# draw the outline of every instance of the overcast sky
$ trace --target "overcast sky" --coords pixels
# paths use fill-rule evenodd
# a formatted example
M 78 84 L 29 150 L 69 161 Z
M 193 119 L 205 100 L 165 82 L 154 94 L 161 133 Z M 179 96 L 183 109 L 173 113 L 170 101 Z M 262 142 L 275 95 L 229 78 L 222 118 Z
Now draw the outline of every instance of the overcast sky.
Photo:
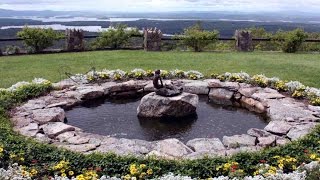
M 295 10 L 304 11 L 304 10 L 316 12 L 320 11 L 320 0 L 0 0 L 0 8 L 18 10 L 71 10 L 69 11 L 78 10 L 107 11 L 141 12 L 151 11 L 153 12 L 160 11 L 221 11 L 219 10 L 232 11 L 280 11 Z

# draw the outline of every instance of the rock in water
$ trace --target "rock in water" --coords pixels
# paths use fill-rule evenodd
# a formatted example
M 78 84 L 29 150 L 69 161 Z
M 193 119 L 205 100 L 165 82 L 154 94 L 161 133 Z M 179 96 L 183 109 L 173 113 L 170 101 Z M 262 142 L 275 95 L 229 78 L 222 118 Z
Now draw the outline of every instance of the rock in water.
M 182 117 L 190 115 L 196 114 L 196 108 L 198 104 L 199 100 L 199 98 L 197 95 L 188 93 L 183 93 L 177 96 L 171 97 L 165 97 L 157 95 L 153 92 L 143 97 L 139 106 L 137 110 L 139 118 L 140 117 L 156 118 L 169 117 Z

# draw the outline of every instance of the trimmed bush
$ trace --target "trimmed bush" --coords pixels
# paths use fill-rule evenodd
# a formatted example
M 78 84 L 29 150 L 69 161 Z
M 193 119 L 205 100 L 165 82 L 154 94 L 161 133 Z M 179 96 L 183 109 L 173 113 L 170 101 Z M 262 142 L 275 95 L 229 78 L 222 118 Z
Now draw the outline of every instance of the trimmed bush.
M 304 41 L 308 36 L 307 33 L 303 32 L 305 31 L 301 29 L 295 29 L 297 30 L 289 31 L 281 31 L 281 30 L 276 33 L 273 38 L 277 43 L 281 45 L 282 51 L 288 53 L 294 53 L 298 51 Z
M 27 26 L 25 26 L 21 32 L 20 30 L 17 34 L 18 37 L 22 38 L 24 43 L 27 47 L 31 49 L 32 52 L 36 52 L 36 53 L 40 52 L 49 47 L 53 45 L 54 41 L 58 40 L 62 38 L 63 38 L 63 34 L 55 31 L 51 28 L 47 29 L 39 28 L 30 28 Z

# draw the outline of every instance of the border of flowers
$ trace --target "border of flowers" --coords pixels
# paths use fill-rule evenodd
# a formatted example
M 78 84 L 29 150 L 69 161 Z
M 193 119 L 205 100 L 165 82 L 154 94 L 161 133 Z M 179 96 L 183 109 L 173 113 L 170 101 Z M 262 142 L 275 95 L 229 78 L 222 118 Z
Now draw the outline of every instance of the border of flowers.
M 283 147 L 269 149 L 256 153 L 241 153 L 228 158 L 218 158 L 179 162 L 153 159 L 141 159 L 133 157 L 120 157 L 110 154 L 101 155 L 97 154 L 86 156 L 64 150 L 57 149 L 51 146 L 37 143 L 32 140 L 27 140 L 13 132 L 11 126 L 8 125 L 9 121 L 4 115 L 0 113 L 0 118 L 6 127 L 0 127 L 0 131 L 4 136 L 0 138 L 0 158 L 5 161 L 0 163 L 0 167 L 6 167 L 11 164 L 18 163 L 22 165 L 26 165 L 23 172 L 28 176 L 39 177 L 51 175 L 55 175 L 69 177 L 76 177 L 81 180 L 84 177 L 100 177 L 105 174 L 129 179 L 138 178 L 144 173 L 147 175 L 147 170 L 149 170 L 148 177 L 156 177 L 170 172 L 178 172 L 184 175 L 194 177 L 210 177 L 213 175 L 218 176 L 241 177 L 248 175 L 261 175 L 265 177 L 281 172 L 286 173 L 294 171 L 301 162 L 320 161 L 320 126 L 316 130 L 301 140 L 291 143 Z M 226 73 L 215 77 L 224 81 L 249 82 L 255 85 L 283 89 L 284 92 L 291 92 L 292 97 L 295 92 L 309 92 L 310 90 L 299 91 L 302 84 L 298 82 L 290 82 L 284 83 L 276 78 L 268 78 L 262 75 L 258 75 L 251 77 L 246 73 Z M 31 83 L 25 82 L 21 82 L 14 85 L 9 88 L 0 90 L 0 102 L 3 94 L 10 96 L 4 99 L 16 98 L 12 105 L 43 94 L 49 91 L 53 88 L 51 82 L 43 79 L 35 79 Z M 182 169 L 194 169 L 193 173 Z M 313 88 L 314 93 L 318 93 L 319 89 Z M 101 163 L 111 168 L 111 170 L 106 167 L 101 167 Z M 45 167 L 49 167 L 45 172 L 40 169 Z M 181 71 L 176 70 L 177 74 L 182 74 Z M 87 80 L 88 75 L 82 75 Z M 270 84 L 274 81 L 274 87 Z M 206 169 L 210 168 L 210 174 Z M 175 171 L 175 169 L 180 169 L 179 171 Z M 100 161 L 104 158 L 104 162 Z M 194 74 L 198 74 L 193 71 Z

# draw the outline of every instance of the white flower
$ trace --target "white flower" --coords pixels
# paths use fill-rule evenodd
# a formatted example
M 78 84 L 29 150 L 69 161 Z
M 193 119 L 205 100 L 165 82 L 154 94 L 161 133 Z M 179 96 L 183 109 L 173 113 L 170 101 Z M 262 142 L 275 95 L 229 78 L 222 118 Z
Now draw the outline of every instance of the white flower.
M 291 81 L 287 83 L 286 84 L 287 88 L 288 86 L 288 91 L 291 93 L 295 92 L 295 90 L 303 88 L 305 88 L 305 86 L 301 83 L 298 81 Z
M 188 71 L 185 73 L 187 77 L 188 75 L 188 77 L 192 75 L 197 77 L 197 79 L 200 79 L 204 77 L 204 75 L 198 71 L 191 70 L 189 71 Z
M 46 84 L 50 83 L 50 81 L 42 78 L 34 78 L 36 79 L 32 80 L 32 83 L 39 84 Z
M 136 68 L 137 69 L 134 69 L 130 72 L 133 73 L 142 73 L 144 76 L 146 73 L 146 71 L 145 70 Z
M 8 87 L 8 91 L 12 91 L 11 92 L 15 91 L 20 88 L 31 84 L 31 83 L 24 81 L 20 82 L 19 82 L 13 85 L 9 88 Z

